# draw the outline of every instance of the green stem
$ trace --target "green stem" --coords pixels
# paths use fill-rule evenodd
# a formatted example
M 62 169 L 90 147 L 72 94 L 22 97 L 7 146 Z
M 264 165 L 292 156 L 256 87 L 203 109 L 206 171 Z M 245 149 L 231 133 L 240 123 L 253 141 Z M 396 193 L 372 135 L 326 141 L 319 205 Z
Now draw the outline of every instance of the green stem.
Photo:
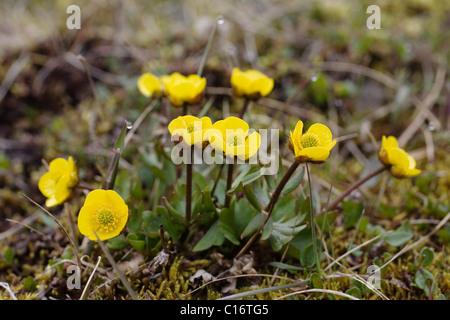
M 264 211 L 268 214 L 265 219 L 258 229 L 252 236 L 249 240 L 239 252 L 234 259 L 236 259 L 243 255 L 248 249 L 259 237 L 262 230 L 269 219 L 272 213 L 274 207 L 279 198 L 280 195 L 284 187 L 296 170 L 300 163 L 299 161 L 294 161 L 291 166 L 286 172 L 278 185 L 271 198 L 269 203 Z
M 305 164 L 308 178 L 308 182 L 310 197 L 310 221 L 312 234 L 312 238 L 314 253 L 316 264 L 317 271 L 320 277 L 321 276 L 322 276 L 321 272 L 319 255 L 316 241 L 315 218 L 313 202 L 312 191 L 310 174 L 309 169 L 307 161 Z
M 205 50 L 203 54 L 202 59 L 197 72 L 197 75 L 201 77 L 207 57 L 209 52 L 217 29 L 218 21 L 216 21 L 207 43 Z

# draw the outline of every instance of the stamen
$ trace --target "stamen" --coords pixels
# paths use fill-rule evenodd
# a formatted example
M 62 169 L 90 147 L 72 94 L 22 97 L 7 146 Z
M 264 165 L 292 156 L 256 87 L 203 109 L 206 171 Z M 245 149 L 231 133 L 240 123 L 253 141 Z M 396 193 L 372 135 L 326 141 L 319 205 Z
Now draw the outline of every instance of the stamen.
M 99 224 L 104 228 L 109 228 L 115 221 L 114 213 L 107 209 L 102 209 L 98 214 L 97 219 Z
M 191 124 L 187 124 L 187 129 L 188 133 L 191 133 L 195 131 L 195 128 L 193 123 L 189 123 Z
M 315 147 L 319 146 L 319 139 L 316 135 L 311 133 L 306 133 L 308 134 L 304 134 L 301 139 L 301 144 L 303 148 L 308 148 Z
M 242 144 L 242 137 L 241 137 L 238 135 L 229 135 L 226 140 L 227 144 L 233 146 L 237 146 Z

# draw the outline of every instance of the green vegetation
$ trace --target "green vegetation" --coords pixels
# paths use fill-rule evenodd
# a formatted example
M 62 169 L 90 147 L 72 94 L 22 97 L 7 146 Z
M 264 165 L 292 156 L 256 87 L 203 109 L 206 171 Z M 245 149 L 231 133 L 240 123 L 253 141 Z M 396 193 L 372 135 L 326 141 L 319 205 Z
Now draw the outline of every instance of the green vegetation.
M 413 300 L 450 298 L 450 160 L 449 61 L 449 2 L 435 0 L 381 1 L 381 30 L 369 30 L 366 25 L 368 1 L 205 1 L 102 1 L 81 1 L 81 30 L 68 30 L 66 25 L 68 1 L 1 2 L 0 11 L 0 45 L 0 299 L 178 299 L 368 299 Z M 136 85 L 138 77 L 146 71 L 160 76 L 172 73 L 197 74 L 200 67 L 207 83 L 202 103 L 189 105 L 189 113 L 197 117 L 208 116 L 215 122 L 246 109 L 245 119 L 253 129 L 279 128 L 280 171 L 269 176 L 261 164 L 236 164 L 227 206 L 227 166 L 194 164 L 192 175 L 191 219 L 186 219 L 187 166 L 174 164 L 170 156 L 174 145 L 167 127 L 171 120 L 185 112 L 171 105 L 166 97 L 154 101 L 141 94 Z M 88 193 L 92 189 L 113 188 L 127 204 L 130 218 L 118 237 L 95 242 L 80 234 L 76 220 Z M 240 251 L 268 217 L 263 212 L 295 158 L 288 139 L 300 119 L 308 129 L 315 122 L 328 126 L 337 142 L 324 163 L 300 165 L 286 184 L 256 240 L 244 252 Z M 416 160 L 420 175 L 399 180 L 386 169 L 364 183 L 328 211 L 329 205 L 354 183 L 382 166 L 378 154 L 382 136 L 396 136 L 401 146 Z M 37 186 L 41 177 L 48 171 L 45 165 L 56 158 L 75 159 L 80 182 L 66 203 L 50 208 L 44 207 L 46 199 Z M 248 105 L 245 98 L 234 96 L 229 82 L 233 67 L 259 70 L 275 80 L 272 92 Z M 76 265 L 80 265 L 80 288 L 69 287 L 76 282 Z M 202 66 L 205 49 L 211 38 L 211 45 Z M 380 285 L 378 289 L 371 286 L 376 275 Z

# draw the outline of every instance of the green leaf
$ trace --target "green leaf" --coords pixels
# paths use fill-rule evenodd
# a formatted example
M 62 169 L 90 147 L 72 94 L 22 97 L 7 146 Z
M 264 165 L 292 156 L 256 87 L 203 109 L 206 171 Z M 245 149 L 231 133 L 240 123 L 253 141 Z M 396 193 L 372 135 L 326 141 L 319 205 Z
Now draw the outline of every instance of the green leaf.
M 235 180 L 232 185 L 228 193 L 232 193 L 236 191 L 241 186 L 243 187 L 257 180 L 262 176 L 264 175 L 267 170 L 267 167 L 263 167 L 261 168 L 255 172 L 246 175 L 241 178 L 239 175 Z
M 193 184 L 198 186 L 197 187 L 201 190 L 202 190 L 206 188 L 208 184 L 207 181 L 204 176 L 197 172 L 194 172 L 193 175 Z
M 120 235 L 113 238 L 107 240 L 107 246 L 109 249 L 116 250 L 121 250 L 125 248 L 128 244 L 127 240 L 122 236 Z
M 408 222 L 404 222 L 396 231 L 390 233 L 386 233 L 383 237 L 383 238 L 389 245 L 394 246 L 394 247 L 403 245 L 405 243 L 410 240 L 413 236 L 413 235 Z
M 285 270 L 293 274 L 297 274 L 298 271 L 304 270 L 304 268 L 287 264 L 280 262 L 270 262 L 269 265 Z
M 250 235 L 257 231 L 257 230 L 263 222 L 267 216 L 267 213 L 263 212 L 260 212 L 252 218 L 247 225 L 241 234 L 241 239 Z
M 261 232 L 261 240 L 267 240 L 271 236 L 273 227 L 273 219 L 274 218 L 270 217 L 264 226 Z
M 434 253 L 432 249 L 428 248 L 423 248 L 420 253 L 419 262 L 420 265 L 424 268 L 428 267 L 433 261 L 434 259 Z
M 344 224 L 346 228 L 349 228 L 356 225 L 358 221 L 361 216 L 364 209 L 363 203 L 362 202 L 356 203 L 348 201 L 345 201 L 342 203 L 343 207 L 343 212 L 345 216 L 345 219 Z
M 148 210 L 142 212 L 142 224 L 144 232 L 149 236 L 153 234 L 157 234 L 159 238 L 159 228 L 162 223 L 162 218 L 153 212 Z
M 262 209 L 266 208 L 270 201 L 270 196 L 266 188 L 262 187 L 260 183 L 258 182 L 256 182 L 251 185 L 254 187 L 254 193 L 257 200 Z
M 292 195 L 288 195 L 279 199 L 275 205 L 272 213 L 273 219 L 277 221 L 289 218 L 297 216 L 296 215 L 296 204 L 294 199 Z
M 213 246 L 214 245 L 218 246 L 222 245 L 225 239 L 224 235 L 221 232 L 219 228 L 219 221 L 216 221 L 210 228 L 198 243 L 194 246 L 193 251 L 196 252 L 205 250 Z
M 359 299 L 361 299 L 361 290 L 355 286 L 351 288 L 345 292 L 346 294 L 350 295 Z M 346 297 L 345 299 L 347 299 Z
M 185 222 L 185 219 L 183 214 L 176 210 L 169 202 L 166 197 L 163 197 L 163 201 L 166 208 L 169 214 L 173 219 L 174 217 L 175 222 L 182 224 L 186 223 Z
M 297 248 L 301 251 L 307 247 L 308 245 L 312 244 L 312 235 L 311 228 L 308 227 L 298 233 L 292 241 L 291 240 L 291 245 L 292 245 Z
M 31 276 L 27 276 L 23 281 L 24 286 L 27 291 L 36 291 L 37 288 L 36 283 L 33 277 Z
M 320 216 L 316 217 L 316 221 L 318 225 L 322 228 L 322 225 L 324 229 L 321 231 L 328 231 L 331 224 L 336 218 L 338 214 L 337 212 L 328 212 L 326 215 L 324 214 Z M 327 220 L 325 222 L 325 218 L 326 216 Z M 327 222 L 329 223 L 326 223 Z
M 312 243 L 309 245 L 304 249 L 300 251 L 300 261 L 301 265 L 307 268 L 310 268 L 314 266 L 315 264 L 315 260 L 313 244 Z
M 12 263 L 14 259 L 15 253 L 14 249 L 10 248 L 9 248 L 5 251 L 4 255 L 4 259 L 6 263 L 10 264 Z
M 215 205 L 211 197 L 211 193 L 209 189 L 210 188 L 205 188 L 202 192 L 203 200 L 203 204 L 205 208 L 208 212 L 218 213 L 217 207 Z
M 292 241 L 295 236 L 302 230 L 306 228 L 306 224 L 302 225 L 298 225 L 304 220 L 305 215 L 302 215 L 298 217 L 293 217 L 293 218 L 282 221 L 281 220 L 275 221 L 273 223 L 271 234 L 269 240 L 274 251 L 279 251 L 283 246 Z
M 312 288 L 317 289 L 322 289 L 323 287 L 323 283 L 322 279 L 320 275 L 316 273 L 313 273 L 310 278 L 310 281 Z
M 260 205 L 256 196 L 254 186 L 259 184 L 255 183 L 253 184 L 244 186 L 244 190 L 246 197 L 255 209 L 259 211 L 262 211 L 262 209 Z
M 434 277 L 432 273 L 425 269 L 421 269 L 416 272 L 414 280 L 415 280 L 415 285 L 424 291 L 424 292 L 427 297 L 430 296 L 431 292 L 431 288 L 433 285 L 433 290 L 432 295 L 436 295 L 438 292 L 438 286 L 435 282 Z
M 193 193 L 192 209 L 191 214 L 191 221 L 195 219 L 200 212 L 203 204 L 203 194 L 199 191 Z
M 299 186 L 303 179 L 305 170 L 304 171 L 304 167 L 299 168 L 297 171 L 289 180 L 286 184 L 281 193 L 281 195 L 285 195 L 291 192 L 297 188 Z
M 184 217 L 180 217 L 180 216 L 173 213 L 169 213 L 168 209 L 165 207 L 158 206 L 155 208 L 155 212 L 161 219 L 161 223 L 164 227 L 164 228 L 168 233 L 175 241 L 179 239 L 183 233 L 185 229 Z
M 132 183 L 130 192 L 132 197 L 137 200 L 142 200 L 144 197 L 144 192 L 141 181 L 138 179 L 132 179 Z
M 118 173 L 116 178 L 115 189 L 121 196 L 125 202 L 127 201 L 130 196 L 131 178 L 126 170 L 120 170 Z
M 130 210 L 130 214 L 129 219 L 127 223 L 127 229 L 132 233 L 136 233 L 141 231 L 142 225 L 142 220 L 143 204 L 142 204 L 136 209 L 135 210 L 134 206 L 129 206 Z
M 141 234 L 136 234 L 132 233 L 127 236 L 127 240 L 130 244 L 132 246 L 137 250 L 142 252 L 146 250 L 147 244 L 146 246 L 145 236 Z
M 233 214 L 234 216 L 234 210 L 231 208 L 225 208 L 221 210 L 219 217 L 219 229 L 224 236 L 230 241 L 234 244 L 236 245 L 240 244 L 238 236 L 235 231 L 234 226 L 235 226 L 234 219 Z
M 223 209 L 222 210 L 219 215 L 219 227 L 225 237 L 233 243 L 233 244 L 238 245 L 239 243 L 239 239 L 241 234 L 252 219 L 256 215 L 256 211 L 245 199 L 241 199 L 234 204 L 232 203 L 229 208 Z

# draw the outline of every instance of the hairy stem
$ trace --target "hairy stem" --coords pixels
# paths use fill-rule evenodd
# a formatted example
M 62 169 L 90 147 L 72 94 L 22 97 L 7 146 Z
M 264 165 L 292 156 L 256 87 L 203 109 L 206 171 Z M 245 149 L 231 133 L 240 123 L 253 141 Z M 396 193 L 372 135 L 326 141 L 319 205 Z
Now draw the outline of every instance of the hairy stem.
M 243 255 L 248 249 L 259 237 L 262 230 L 269 219 L 272 213 L 274 207 L 279 198 L 284 187 L 296 170 L 300 163 L 299 161 L 294 161 L 290 168 L 286 172 L 272 195 L 269 203 L 264 211 L 268 214 L 265 219 L 258 229 L 252 236 L 249 240 L 239 252 L 234 259 L 236 259 Z
M 185 215 L 186 223 L 187 228 L 189 228 L 191 220 L 191 216 L 192 188 L 192 176 L 193 156 L 194 148 L 192 145 L 190 152 L 191 152 L 190 156 L 190 160 L 186 165 L 186 211 Z
M 229 207 L 231 199 L 231 195 L 228 194 L 228 190 L 230 190 L 232 185 L 233 180 L 234 164 L 235 163 L 232 163 L 228 164 L 227 183 L 226 189 L 227 194 L 226 195 L 224 207 L 227 208 Z
M 305 163 L 308 178 L 308 182 L 310 197 L 310 220 L 312 235 L 312 240 L 316 265 L 317 271 L 320 277 L 321 275 L 322 277 L 320 265 L 319 254 L 316 241 L 316 235 L 315 216 L 313 202 L 312 191 L 310 174 L 308 165 L 309 164 Z
M 329 211 L 334 209 L 342 200 L 354 190 L 375 176 L 379 174 L 388 168 L 387 166 L 383 166 L 372 172 L 367 175 L 356 182 L 348 188 L 337 198 L 329 205 L 327 210 Z
M 253 100 L 251 100 L 247 98 L 245 98 L 244 104 L 239 116 L 242 120 L 244 116 L 252 101 Z

